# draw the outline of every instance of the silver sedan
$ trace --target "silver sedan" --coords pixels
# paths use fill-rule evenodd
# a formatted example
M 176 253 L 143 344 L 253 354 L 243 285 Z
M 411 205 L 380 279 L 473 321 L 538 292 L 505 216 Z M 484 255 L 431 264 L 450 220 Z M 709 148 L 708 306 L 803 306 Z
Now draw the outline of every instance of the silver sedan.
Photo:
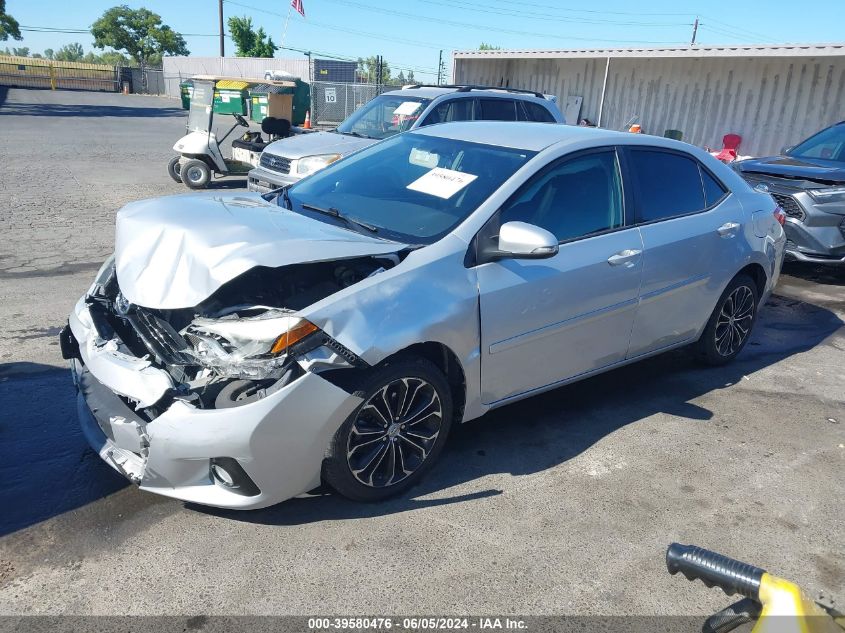
M 784 250 L 783 214 L 769 195 L 753 191 L 739 176 L 701 150 L 667 139 L 577 127 L 524 123 L 471 122 L 437 125 L 402 134 L 356 153 L 294 185 L 270 194 L 192 194 L 131 203 L 117 214 L 116 251 L 73 310 L 60 340 L 79 389 L 80 421 L 90 442 L 105 461 L 145 490 L 213 506 L 254 509 L 276 503 L 325 483 L 352 500 L 379 500 L 413 486 L 438 457 L 452 427 L 502 405 L 684 345 L 712 366 L 732 361 L 747 342 L 761 305 L 777 281 Z

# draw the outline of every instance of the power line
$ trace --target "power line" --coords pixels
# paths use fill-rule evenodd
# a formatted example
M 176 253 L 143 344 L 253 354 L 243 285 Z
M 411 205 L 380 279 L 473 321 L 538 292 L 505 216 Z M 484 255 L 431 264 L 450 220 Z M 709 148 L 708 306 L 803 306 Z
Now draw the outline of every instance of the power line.
M 544 21 L 553 21 L 577 24 L 592 24 L 596 25 L 609 24 L 623 26 L 666 27 L 691 26 L 692 23 L 680 22 L 648 22 L 624 20 L 625 21 L 598 18 L 566 17 L 556 16 L 545 13 L 539 13 L 521 10 L 517 11 L 494 7 L 490 7 L 489 4 L 479 4 L 463 0 L 454 0 L 450 2 L 446 2 L 435 0 L 417 0 L 424 3 L 454 8 L 470 10 L 476 13 L 485 13 L 504 16 Z
M 652 16 L 673 17 L 686 17 L 691 18 L 694 14 L 689 12 L 685 13 L 646 12 L 636 11 L 631 12 L 625 11 L 614 11 L 600 10 L 563 8 L 556 5 L 551 5 L 524 1 L 519 3 L 522 6 L 528 6 L 536 8 L 549 9 L 564 12 L 610 15 Z M 491 2 L 513 6 L 512 0 L 488 0 Z
M 640 44 L 678 44 L 683 42 L 675 41 L 627 40 L 612 39 L 532 32 L 510 29 L 506 29 L 437 18 L 393 10 L 345 0 L 326 0 L 334 3 L 354 7 L 373 12 L 431 22 L 441 25 L 447 25 L 484 31 L 526 36 L 550 38 L 557 40 L 568 39 L 572 40 Z

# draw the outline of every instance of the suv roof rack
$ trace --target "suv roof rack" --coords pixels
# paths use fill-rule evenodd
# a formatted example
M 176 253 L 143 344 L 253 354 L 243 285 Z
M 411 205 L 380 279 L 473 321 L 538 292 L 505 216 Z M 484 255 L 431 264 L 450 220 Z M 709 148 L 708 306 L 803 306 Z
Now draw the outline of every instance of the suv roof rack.
M 494 90 L 517 93 L 529 94 L 539 98 L 546 99 L 545 95 L 539 92 L 533 90 L 512 88 L 508 87 L 496 86 L 472 85 L 434 84 L 411 84 L 402 87 L 405 89 L 409 89 L 429 87 L 432 88 L 448 88 L 455 89 L 459 92 L 469 92 L 475 90 Z

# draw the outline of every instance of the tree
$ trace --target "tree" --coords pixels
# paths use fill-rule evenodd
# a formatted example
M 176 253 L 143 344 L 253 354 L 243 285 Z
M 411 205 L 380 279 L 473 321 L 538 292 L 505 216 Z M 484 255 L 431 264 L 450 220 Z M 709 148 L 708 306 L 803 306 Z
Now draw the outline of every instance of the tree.
M 81 44 L 75 42 L 61 47 L 53 54 L 53 60 L 60 61 L 75 62 L 82 61 L 85 54 Z
M 483 42 L 479 45 L 478 50 L 501 50 L 501 47 L 486 43 Z
M 30 53 L 30 49 L 27 47 L 22 47 L 18 48 L 14 47 L 12 49 L 12 55 L 17 56 L 24 57 L 28 57 Z
M 274 53 L 278 48 L 261 26 L 257 32 L 253 29 L 251 17 L 241 17 L 233 16 L 228 19 L 229 32 L 236 46 L 236 57 L 273 57 Z
M 371 56 L 366 58 L 358 58 L 358 73 L 369 83 L 378 83 L 378 61 L 376 56 Z M 387 84 L 391 84 L 391 72 L 388 63 L 382 59 L 382 65 L 381 82 Z
M 159 15 L 144 8 L 134 10 L 124 4 L 107 10 L 92 26 L 91 31 L 94 37 L 94 46 L 101 49 L 110 47 L 118 51 L 125 51 L 143 68 L 151 64 L 160 63 L 163 55 L 189 55 L 184 38 L 168 26 L 163 24 Z
M 0 0 L 0 41 L 4 41 L 10 38 L 17 40 L 22 40 L 19 24 L 14 18 L 5 11 L 6 0 Z
M 52 60 L 54 57 L 54 53 L 53 49 L 49 48 L 48 48 L 44 50 L 44 58 Z

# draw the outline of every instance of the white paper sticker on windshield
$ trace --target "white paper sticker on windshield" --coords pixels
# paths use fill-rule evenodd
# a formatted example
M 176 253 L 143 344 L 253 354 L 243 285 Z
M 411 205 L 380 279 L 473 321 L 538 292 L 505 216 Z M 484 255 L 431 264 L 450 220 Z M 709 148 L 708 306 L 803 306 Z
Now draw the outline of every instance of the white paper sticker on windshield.
M 478 177 L 475 175 L 451 170 L 446 168 L 436 167 L 425 174 L 407 186 L 407 189 L 418 191 L 424 193 L 445 199 L 448 199 L 464 188 Z
M 420 108 L 421 104 L 420 102 L 412 101 L 407 101 L 402 103 L 394 110 L 393 115 L 412 115 Z

